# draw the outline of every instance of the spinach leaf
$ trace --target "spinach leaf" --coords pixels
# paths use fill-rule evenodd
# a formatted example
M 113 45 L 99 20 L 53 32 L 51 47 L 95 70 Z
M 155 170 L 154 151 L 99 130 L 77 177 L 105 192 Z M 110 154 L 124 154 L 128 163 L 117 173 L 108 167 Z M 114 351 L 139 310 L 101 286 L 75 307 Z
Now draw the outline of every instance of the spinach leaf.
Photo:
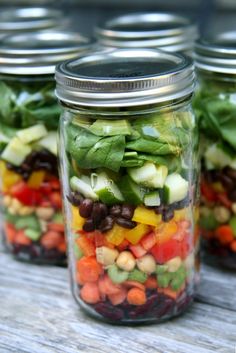
M 97 119 L 90 127 L 90 132 L 91 132 L 96 135 L 101 136 L 107 136 L 126 135 L 130 135 L 131 133 L 131 128 L 129 122 L 126 120 L 107 120 Z
M 126 148 L 129 149 L 145 153 L 148 153 L 154 155 L 161 155 L 172 154 L 172 153 L 177 155 L 181 153 L 181 148 L 178 146 L 173 145 L 156 141 L 152 141 L 147 139 L 141 138 L 140 138 L 133 141 L 129 141 L 126 145 Z
M 69 144 L 68 148 L 70 153 L 75 160 L 78 164 L 80 168 L 84 168 L 86 169 L 102 167 L 110 169 L 114 171 L 119 171 L 124 154 L 125 148 L 125 136 L 100 137 L 93 134 L 78 127 L 75 128 L 79 134 L 71 140 L 69 140 Z M 71 134 L 75 132 L 71 130 L 70 133 Z
M 14 103 L 16 99 L 16 96 L 13 90 L 9 87 L 2 81 L 0 81 L 0 113 L 1 121 L 7 124 L 13 124 L 15 119 L 14 114 L 12 114 L 12 111 L 14 107 Z

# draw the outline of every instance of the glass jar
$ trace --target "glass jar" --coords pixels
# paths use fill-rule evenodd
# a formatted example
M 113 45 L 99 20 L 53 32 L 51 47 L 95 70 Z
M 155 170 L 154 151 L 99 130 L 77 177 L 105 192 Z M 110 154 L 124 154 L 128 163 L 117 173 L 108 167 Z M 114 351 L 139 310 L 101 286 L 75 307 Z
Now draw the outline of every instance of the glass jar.
M 199 83 L 199 91 L 196 96 L 195 101 L 195 108 L 198 116 L 201 131 L 202 149 L 202 167 L 201 190 L 202 194 L 201 203 L 201 211 L 200 224 L 204 250 L 204 257 L 207 262 L 215 265 L 219 264 L 236 270 L 236 138 L 236 67 L 235 63 L 236 55 L 236 47 L 234 41 L 219 37 L 210 41 L 202 41 L 197 43 L 196 48 L 196 65 L 198 73 Z
M 54 263 L 60 264 L 65 262 L 65 250 L 64 225 L 61 209 L 62 203 L 61 198 L 57 164 L 57 129 L 60 112 L 54 93 L 55 86 L 53 75 L 56 64 L 62 60 L 71 58 L 89 50 L 89 41 L 77 34 L 56 32 L 41 33 L 18 35 L 7 37 L 0 49 L 0 89 L 1 93 L 0 114 L 0 168 L 4 225 L 4 238 L 8 249 L 17 259 L 47 264 Z
M 61 173 L 69 250 L 69 257 L 73 294 L 76 300 L 87 313 L 97 318 L 116 323 L 158 322 L 179 314 L 185 310 L 193 300 L 195 276 L 198 265 L 197 255 L 198 239 L 196 224 L 197 214 L 197 131 L 190 101 L 193 88 L 193 69 L 191 61 L 185 58 L 154 50 L 138 50 L 132 49 L 100 52 L 59 66 L 56 71 L 57 95 L 63 106 L 60 128 L 60 145 Z
M 196 25 L 192 21 L 185 17 L 170 13 L 157 13 L 135 13 L 121 16 L 107 20 L 106 22 L 95 28 L 95 35 L 102 46 L 118 48 L 148 48 L 153 49 L 157 48 L 171 52 L 181 52 L 192 56 L 194 42 L 198 36 L 198 30 Z
M 44 7 L 28 7 L 24 8 L 20 8 L 10 8 L 1 9 L 0 16 L 0 39 L 4 38 L 4 36 L 14 34 L 18 34 L 20 30 L 20 32 L 27 32 L 47 30 L 54 28 L 58 29 L 63 27 L 66 23 L 65 18 L 63 18 L 63 13 L 60 11 L 55 9 L 51 9 Z

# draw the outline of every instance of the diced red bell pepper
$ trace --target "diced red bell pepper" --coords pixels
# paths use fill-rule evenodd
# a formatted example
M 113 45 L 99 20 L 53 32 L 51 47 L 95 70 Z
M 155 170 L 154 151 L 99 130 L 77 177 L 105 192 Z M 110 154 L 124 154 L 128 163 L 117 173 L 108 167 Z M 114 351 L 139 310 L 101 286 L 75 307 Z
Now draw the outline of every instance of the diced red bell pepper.
M 48 195 L 51 193 L 52 189 L 51 184 L 50 186 L 50 182 L 43 182 L 40 187 L 40 190 L 43 194 Z
M 202 180 L 201 183 L 201 192 L 204 197 L 209 201 L 211 202 L 215 202 L 217 199 L 217 194 L 214 190 L 211 185 L 204 180 Z
M 144 249 L 148 251 L 149 250 L 156 244 L 156 234 L 153 232 L 152 232 L 148 234 L 143 237 L 141 241 L 141 244 Z
M 36 206 L 40 204 L 42 200 L 42 196 L 41 192 L 37 189 L 33 189 L 28 187 L 28 185 L 23 181 L 18 182 L 18 183 L 11 187 L 10 193 L 12 197 L 16 198 L 22 203 L 25 205 L 30 206 Z
M 230 209 L 231 209 L 232 203 L 229 199 L 226 193 L 221 193 L 217 194 L 217 197 L 220 202 L 226 207 Z
M 51 182 L 49 182 L 52 189 L 55 190 L 59 191 L 60 189 L 60 181 L 56 178 L 54 178 L 49 181 Z
M 60 193 L 61 192 L 53 191 L 55 192 L 51 192 L 48 196 L 51 203 L 53 207 L 55 207 L 57 209 L 61 209 L 62 207 L 62 197 Z
M 139 244 L 135 244 L 137 245 L 130 245 L 130 249 L 133 254 L 136 258 L 139 258 L 145 255 L 148 252 Z
M 178 241 L 174 239 L 170 239 L 172 240 L 169 240 L 164 243 L 155 245 L 151 250 L 152 255 L 155 257 L 156 261 L 160 264 L 162 264 L 177 256 L 181 256 L 181 251 L 182 253 L 181 246 L 181 242 Z

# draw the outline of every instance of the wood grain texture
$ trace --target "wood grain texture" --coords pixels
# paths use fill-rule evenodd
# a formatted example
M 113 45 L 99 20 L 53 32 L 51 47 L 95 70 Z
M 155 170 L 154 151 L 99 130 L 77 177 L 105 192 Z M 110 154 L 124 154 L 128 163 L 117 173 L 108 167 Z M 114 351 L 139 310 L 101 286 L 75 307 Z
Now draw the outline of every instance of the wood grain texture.
M 2 252 L 0 258 L 0 353 L 7 353 L 85 353 L 147 353 L 208 353 L 212 352 L 227 353 L 234 353 L 234 347 L 236 343 L 235 329 L 236 325 L 236 312 L 202 303 L 195 303 L 185 315 L 169 322 L 157 325 L 134 327 L 125 327 L 113 326 L 96 321 L 86 316 L 77 306 L 72 299 L 69 288 L 67 270 L 62 268 L 30 265 L 14 261 L 10 256 Z M 224 329 L 221 328 L 224 321 Z

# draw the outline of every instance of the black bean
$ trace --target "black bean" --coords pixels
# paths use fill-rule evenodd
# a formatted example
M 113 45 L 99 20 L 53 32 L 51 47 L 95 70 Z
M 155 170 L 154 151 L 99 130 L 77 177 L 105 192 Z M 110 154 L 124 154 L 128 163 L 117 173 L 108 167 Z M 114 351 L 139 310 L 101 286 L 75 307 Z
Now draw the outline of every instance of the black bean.
M 225 169 L 226 174 L 231 178 L 235 180 L 236 180 L 236 170 L 228 167 Z
M 70 202 L 74 205 L 77 206 L 81 205 L 80 204 L 84 199 L 84 198 L 80 193 L 73 191 L 72 191 L 68 197 L 67 195 L 67 198 L 69 201 Z
M 92 212 L 91 216 L 95 224 L 98 226 L 105 217 L 107 216 L 108 212 L 107 206 L 104 204 L 99 202 L 95 202 L 97 203 L 94 203 Z
M 162 220 L 165 222 L 169 222 L 174 216 L 174 210 L 170 208 L 166 209 L 165 209 L 162 215 Z
M 110 216 L 107 216 L 101 223 L 99 228 L 102 233 L 106 232 L 112 229 L 114 225 L 115 219 L 114 221 L 114 217 Z
M 155 206 L 154 210 L 156 214 L 162 214 L 165 208 L 164 205 L 161 205 L 156 207 Z
M 90 232 L 95 230 L 95 225 L 93 219 L 88 218 L 85 222 L 83 226 L 83 230 L 87 232 Z
M 116 223 L 122 227 L 130 229 L 134 228 L 137 224 L 136 222 L 129 220 L 126 219 L 121 217 L 119 217 L 116 219 Z
M 236 202 L 236 190 L 231 191 L 228 195 L 228 196 L 231 201 Z
M 79 208 L 79 212 L 81 217 L 85 218 L 89 218 L 91 215 L 93 208 L 93 204 L 94 204 L 92 200 L 90 199 L 85 199 L 80 203 Z
M 113 205 L 110 209 L 110 214 L 114 216 L 119 216 L 121 213 L 121 205 Z
M 231 190 L 233 189 L 235 185 L 235 181 L 234 181 L 228 176 L 224 174 L 221 174 L 221 179 L 220 179 L 223 185 L 227 190 Z
M 129 220 L 132 219 L 134 212 L 135 207 L 131 205 L 123 205 L 122 208 L 121 213 L 121 217 L 122 217 Z

